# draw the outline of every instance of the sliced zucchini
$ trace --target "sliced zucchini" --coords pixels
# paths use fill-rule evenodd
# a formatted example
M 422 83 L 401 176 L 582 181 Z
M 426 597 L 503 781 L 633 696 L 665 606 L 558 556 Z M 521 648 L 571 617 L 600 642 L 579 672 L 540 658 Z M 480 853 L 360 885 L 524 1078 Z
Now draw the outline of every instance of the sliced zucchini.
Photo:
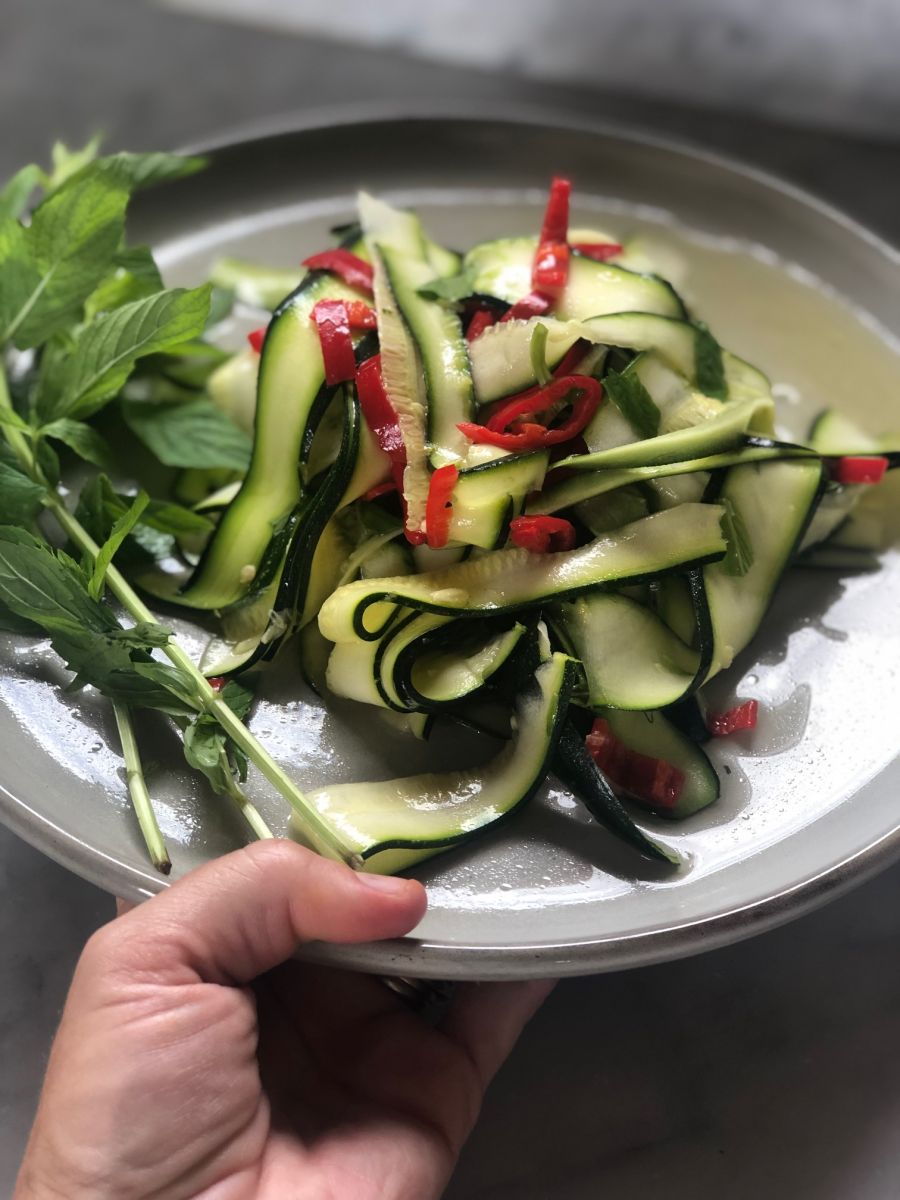
M 499 551 L 474 561 L 468 560 L 442 572 L 404 578 L 359 581 L 340 588 L 324 604 L 319 615 L 320 630 L 332 641 L 378 638 L 395 604 L 426 611 L 471 617 L 539 605 L 550 598 L 560 599 L 594 588 L 640 581 L 721 557 L 726 547 L 720 525 L 722 510 L 718 505 L 694 504 L 650 516 L 576 550 L 538 555 L 516 548 Z
M 795 448 L 774 445 L 770 447 L 745 446 L 735 450 L 693 459 L 650 466 L 639 466 L 580 473 L 548 488 L 527 502 L 526 509 L 527 513 L 550 513 L 615 491 L 620 488 L 644 484 L 657 480 L 696 476 L 740 464 L 793 459 L 819 460 L 815 453 L 801 447 Z M 566 464 L 576 461 L 571 459 Z
M 455 310 L 436 301 L 423 298 L 417 290 L 434 277 L 434 268 L 427 258 L 413 258 L 379 242 L 378 250 L 385 268 L 389 285 L 415 343 L 424 373 L 427 396 L 427 433 L 430 461 L 434 467 L 460 462 L 468 451 L 469 442 L 457 427 L 458 423 L 471 420 L 474 408 L 473 386 L 462 323 Z
M 190 582 L 174 600 L 184 606 L 205 609 L 222 609 L 244 597 L 255 579 L 276 527 L 286 518 L 302 498 L 298 469 L 324 381 L 324 368 L 317 334 L 309 315 L 319 299 L 362 296 L 328 274 L 319 272 L 308 275 L 297 291 L 275 312 L 268 329 L 260 360 L 258 397 L 253 451 L 249 469 L 238 495 L 227 509 Z
M 596 820 L 636 849 L 647 858 L 676 866 L 682 863 L 677 853 L 649 836 L 637 826 L 588 752 L 583 739 L 570 721 L 566 720 L 551 765 L 553 772 L 581 801 Z
M 453 493 L 451 517 L 448 536 L 450 541 L 492 549 L 502 544 L 505 539 L 509 521 L 520 513 L 527 495 L 541 487 L 547 469 L 549 456 L 547 451 L 538 451 L 529 454 L 509 455 L 461 471 Z
M 427 640 L 417 653 L 411 654 L 408 649 L 396 657 L 395 686 L 410 704 L 427 708 L 454 703 L 474 693 L 502 668 L 516 648 L 525 632 L 525 625 L 517 623 L 505 631 L 483 633 L 474 639 L 463 639 L 461 645 L 455 628 L 451 637 L 437 635 Z
M 599 496 L 590 498 L 576 505 L 574 511 L 578 519 L 591 533 L 595 538 L 649 515 L 648 499 L 638 487 L 623 487 L 618 490 Z
M 605 707 L 641 710 L 663 708 L 681 699 L 700 683 L 706 674 L 700 652 L 687 645 L 649 609 L 621 595 L 595 593 L 580 597 L 573 602 L 555 605 L 551 614 L 554 627 L 560 630 L 566 644 L 581 662 L 585 673 L 588 705 L 595 710 Z
M 250 435 L 253 431 L 255 417 L 260 356 L 255 350 L 248 348 L 231 356 L 211 373 L 206 384 L 206 391 L 213 403 L 240 428 Z
M 747 646 L 759 627 L 783 572 L 794 556 L 821 495 L 824 475 L 822 462 L 818 458 L 767 462 L 733 467 L 725 476 L 719 498 L 737 514 L 750 543 L 749 564 L 742 573 L 733 573 L 736 569 L 729 559 L 709 566 L 703 570 L 714 635 L 714 647 L 709 677 L 730 665 L 737 654 Z
M 554 306 L 560 319 L 580 319 L 606 313 L 638 311 L 684 317 L 684 305 L 670 284 L 656 276 L 638 274 L 612 263 L 603 263 L 574 254 L 570 259 L 567 286 Z M 472 278 L 474 292 L 495 297 L 512 304 L 530 292 L 532 268 L 537 244 L 537 238 L 510 238 L 477 245 L 465 255 L 464 266 Z
M 859 456 L 878 455 L 887 457 L 893 466 L 900 464 L 900 432 L 876 436 L 866 433 L 849 417 L 834 410 L 824 410 L 813 422 L 809 437 L 810 445 L 823 456 Z
M 381 352 L 381 371 L 386 391 L 396 415 L 406 455 L 403 485 L 407 516 L 407 528 L 414 532 L 424 532 L 425 512 L 430 480 L 427 450 L 427 392 L 416 343 L 404 318 L 392 289 L 381 248 L 414 258 L 421 254 L 421 228 L 417 218 L 394 208 L 362 192 L 358 200 L 360 216 L 373 269 L 373 286 Z
M 667 762 L 682 772 L 685 781 L 675 806 L 671 808 L 651 808 L 658 816 L 678 820 L 689 816 L 715 802 L 720 794 L 720 779 L 702 748 L 688 738 L 660 712 L 632 712 L 615 709 L 607 709 L 598 714 L 608 721 L 612 733 L 632 751 Z M 631 797 L 644 807 L 652 807 L 638 797 Z
M 296 289 L 300 275 L 299 270 L 273 267 L 232 257 L 223 257 L 214 262 L 210 275 L 211 282 L 216 286 L 233 292 L 237 299 L 247 305 L 271 311 L 279 305 L 283 299 Z
M 444 849 L 460 844 L 508 817 L 531 797 L 543 779 L 560 733 L 571 686 L 572 662 L 563 654 L 555 654 L 538 668 L 530 685 L 522 693 L 516 706 L 516 734 L 485 767 L 441 774 L 427 774 L 379 782 L 335 785 L 308 793 L 309 799 L 365 862 L 368 868 L 386 873 L 402 870 Z

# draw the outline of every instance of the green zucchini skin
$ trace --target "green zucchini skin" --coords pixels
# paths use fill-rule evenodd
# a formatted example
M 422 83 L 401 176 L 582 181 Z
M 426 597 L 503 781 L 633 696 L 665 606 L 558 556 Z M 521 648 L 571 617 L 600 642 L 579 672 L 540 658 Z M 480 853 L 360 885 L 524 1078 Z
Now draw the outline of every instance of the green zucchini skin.
M 252 457 L 248 472 L 234 501 L 230 504 L 186 588 L 173 600 L 183 606 L 201 609 L 224 609 L 243 598 L 258 574 L 275 529 L 299 504 L 304 495 L 298 468 L 309 445 L 309 431 L 329 401 L 332 391 L 324 388 L 324 367 L 316 331 L 310 317 L 314 304 L 325 298 L 364 298 L 361 294 L 325 272 L 311 272 L 273 314 L 261 353 Z
M 225 638 L 216 642 L 204 656 L 203 669 L 210 675 L 222 675 L 246 670 L 261 660 L 271 659 L 284 640 L 301 624 L 315 552 L 327 524 L 337 508 L 356 463 L 360 435 L 361 417 L 354 391 L 348 386 L 344 396 L 344 421 L 342 439 L 338 455 L 314 491 L 303 496 L 267 548 L 259 574 L 259 585 L 223 615 Z M 271 621 L 274 614 L 282 614 L 282 627 L 273 637 Z
M 593 817 L 602 825 L 650 860 L 676 867 L 681 865 L 680 856 L 670 848 L 650 837 L 636 824 L 590 755 L 581 736 L 568 718 L 564 724 L 558 745 L 551 764 L 552 771 L 581 801 Z
M 714 649 L 707 679 L 726 668 L 749 643 L 760 626 L 784 571 L 793 559 L 815 512 L 824 490 L 826 477 L 822 460 L 802 458 L 736 466 L 727 472 L 719 487 L 718 496 L 735 506 L 750 534 L 754 560 L 743 575 L 729 574 L 726 564 L 711 564 L 704 569 L 704 580 L 712 622 Z M 778 514 L 777 522 L 766 519 L 773 511 Z
M 516 706 L 517 732 L 485 767 L 437 775 L 424 775 L 378 783 L 342 784 L 309 792 L 309 798 L 358 852 L 368 868 L 385 873 L 402 870 L 436 853 L 462 844 L 509 818 L 531 798 L 543 780 L 562 729 L 573 677 L 573 665 L 567 655 L 555 654 L 537 668 L 529 685 L 522 692 Z
M 654 808 L 644 801 L 634 798 L 634 802 L 668 820 L 680 820 L 690 816 L 715 802 L 719 797 L 721 789 L 719 777 L 701 746 L 687 737 L 661 712 L 630 712 L 614 709 L 600 710 L 598 715 L 607 720 L 614 735 L 631 750 L 669 763 L 683 772 L 685 779 L 682 792 L 674 808 Z
M 555 308 L 561 319 L 584 318 L 599 314 L 633 310 L 683 317 L 686 313 L 683 303 L 671 285 L 657 276 L 640 274 L 610 263 L 601 263 L 574 254 L 570 259 L 568 283 Z M 526 237 L 496 240 L 473 247 L 464 257 L 464 266 L 473 279 L 473 291 L 513 304 L 531 291 L 531 272 L 538 239 Z
M 386 609 L 397 604 L 424 611 L 463 617 L 498 615 L 506 611 L 539 607 L 550 599 L 562 599 L 594 588 L 617 587 L 652 579 L 721 558 L 726 548 L 720 525 L 722 510 L 715 505 L 694 504 L 655 514 L 573 551 L 535 556 L 518 549 L 498 551 L 484 558 L 425 575 L 377 580 L 361 580 L 339 589 L 324 604 L 319 615 L 320 630 L 331 640 L 378 640 L 382 631 L 366 625 L 366 613 L 374 607 L 376 617 L 384 618 Z
M 692 607 L 691 631 L 696 648 L 686 643 L 647 607 L 620 594 L 588 593 L 572 602 L 553 606 L 551 620 L 575 658 L 581 662 L 586 678 L 586 703 L 596 713 L 608 707 L 635 710 L 662 709 L 693 694 L 708 675 L 713 653 L 712 627 L 701 570 L 690 572 L 686 582 Z

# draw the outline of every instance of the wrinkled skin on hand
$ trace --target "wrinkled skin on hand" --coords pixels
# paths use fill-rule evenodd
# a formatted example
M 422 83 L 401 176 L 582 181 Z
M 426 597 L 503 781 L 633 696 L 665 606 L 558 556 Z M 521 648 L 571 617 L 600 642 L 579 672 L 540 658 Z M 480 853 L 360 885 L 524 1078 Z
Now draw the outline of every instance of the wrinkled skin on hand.
M 438 1027 L 431 1027 L 375 978 L 305 964 L 291 957 L 298 943 L 313 939 L 349 943 L 403 935 L 418 923 L 427 904 L 424 889 L 416 881 L 360 875 L 287 842 L 263 842 L 200 868 L 156 898 L 116 919 L 91 938 L 79 962 L 50 1059 L 44 1088 L 15 1195 L 15 1200 L 416 1200 L 440 1197 L 478 1112 L 484 1089 L 551 985 L 464 985 Z

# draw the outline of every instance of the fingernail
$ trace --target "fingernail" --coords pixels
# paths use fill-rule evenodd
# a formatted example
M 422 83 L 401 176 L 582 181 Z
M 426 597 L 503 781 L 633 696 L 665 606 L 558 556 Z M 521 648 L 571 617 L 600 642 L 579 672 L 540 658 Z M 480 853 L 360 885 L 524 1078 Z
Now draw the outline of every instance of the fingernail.
M 361 872 L 356 877 L 359 884 L 386 897 L 398 898 L 402 895 L 408 894 L 410 881 L 405 879 Z

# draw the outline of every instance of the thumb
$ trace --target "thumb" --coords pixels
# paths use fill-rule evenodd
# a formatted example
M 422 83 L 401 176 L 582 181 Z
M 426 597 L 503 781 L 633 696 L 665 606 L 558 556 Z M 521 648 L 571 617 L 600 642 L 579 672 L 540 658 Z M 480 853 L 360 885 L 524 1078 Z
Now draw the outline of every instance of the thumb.
M 115 970 L 151 976 L 156 982 L 183 983 L 198 981 L 242 985 L 288 959 L 299 943 L 317 939 L 345 944 L 405 935 L 421 918 L 426 908 L 426 892 L 418 881 L 358 873 L 343 864 L 326 860 L 291 841 L 266 839 L 200 867 L 151 900 L 126 913 L 103 931 L 100 949 Z

